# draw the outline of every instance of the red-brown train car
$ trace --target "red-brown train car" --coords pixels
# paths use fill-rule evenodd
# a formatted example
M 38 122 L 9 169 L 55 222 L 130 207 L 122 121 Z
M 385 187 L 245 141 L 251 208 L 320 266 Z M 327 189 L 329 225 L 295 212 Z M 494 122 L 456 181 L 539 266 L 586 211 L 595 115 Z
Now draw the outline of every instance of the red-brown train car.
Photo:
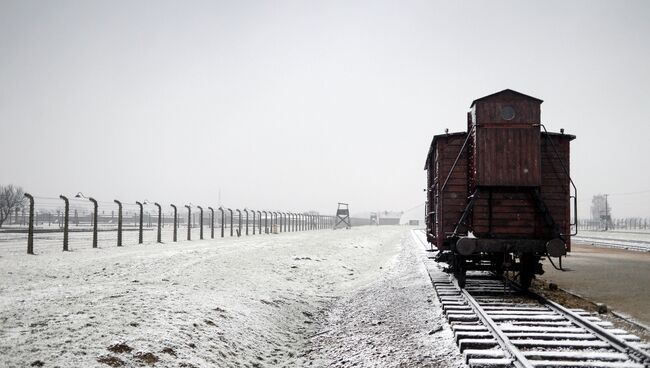
M 462 287 L 465 282 L 465 271 L 475 269 L 487 269 L 502 273 L 505 269 L 518 272 L 521 285 L 527 289 L 535 274 L 543 273 L 540 261 L 545 257 L 560 257 L 570 250 L 570 237 L 575 224 L 576 189 L 569 174 L 570 142 L 576 137 L 568 134 L 547 132 L 540 119 L 540 106 L 543 101 L 512 90 L 507 89 L 473 101 L 467 116 L 467 132 L 449 133 L 434 136 L 426 159 L 427 181 L 426 223 L 428 241 L 439 249 L 437 260 L 447 261 Z

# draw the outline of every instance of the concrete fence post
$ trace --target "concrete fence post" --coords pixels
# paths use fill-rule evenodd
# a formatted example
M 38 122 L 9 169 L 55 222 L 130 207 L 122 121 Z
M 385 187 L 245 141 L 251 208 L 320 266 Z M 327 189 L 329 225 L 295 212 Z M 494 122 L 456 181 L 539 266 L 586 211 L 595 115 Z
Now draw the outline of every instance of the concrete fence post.
M 87 198 L 93 203 L 94 210 L 93 211 L 93 234 L 92 247 L 97 249 L 98 243 L 98 201 L 91 197 Z
M 227 208 L 228 212 L 229 210 L 230 220 L 230 236 L 232 237 L 234 233 L 233 232 L 233 210 L 231 208 Z
M 162 208 L 160 204 L 156 202 L 153 204 L 158 208 L 158 212 L 157 231 L 157 243 L 162 243 L 161 235 L 162 225 Z
M 139 207 L 139 223 L 138 232 L 139 230 L 138 237 L 138 244 L 142 244 L 143 242 L 143 205 L 140 201 L 136 201 L 136 203 Z
M 29 201 L 29 209 L 28 232 L 28 236 L 27 253 L 34 255 L 34 243 L 33 239 L 34 231 L 34 197 L 28 193 L 24 193 L 24 195 Z
M 285 223 L 284 215 L 283 212 L 279 211 L 278 213 L 279 219 L 279 230 L 280 232 L 284 232 L 284 228 L 283 227 Z
M 208 208 L 211 212 L 211 239 L 214 239 L 214 209 L 212 207 L 208 207 Z
M 280 226 L 281 232 L 286 232 L 286 217 L 284 212 L 279 212 L 280 216 Z
M 273 211 L 270 212 L 271 216 L 271 233 L 274 233 L 275 229 L 277 229 L 277 212 Z
M 118 218 L 117 239 L 117 246 L 120 247 L 122 246 L 122 226 L 123 218 L 122 203 L 118 200 L 114 200 L 114 201 L 118 206 Z
M 264 211 L 261 212 L 264 214 L 264 234 L 268 234 L 269 232 L 269 216 L 268 212 Z
M 242 220 L 241 211 L 238 209 L 236 209 L 236 210 L 238 214 L 238 227 L 237 236 L 239 237 L 241 236 L 242 228 Z
M 197 206 L 200 212 L 200 223 L 199 221 L 200 227 L 200 240 L 203 240 L 203 209 L 201 206 Z
M 67 197 L 62 195 L 58 196 L 64 201 L 64 216 L 63 237 L 63 251 L 68 251 L 69 249 L 68 245 L 69 237 L 68 239 L 69 233 L 68 235 L 69 227 L 69 201 Z
M 224 237 L 225 223 L 225 216 L 224 209 L 221 207 L 219 207 L 219 208 L 221 215 L 221 235 L 222 239 Z
M 246 215 L 245 233 L 248 237 L 249 233 L 249 213 L 247 208 L 245 208 L 244 211 Z
M 255 235 L 256 228 L 255 217 L 256 212 L 255 210 L 251 210 L 252 216 L 252 225 L 253 235 Z
M 191 227 L 192 221 L 191 210 L 191 206 L 187 205 L 185 205 L 188 211 L 188 215 L 187 232 L 187 240 L 190 241 L 191 239 Z
M 174 204 L 170 204 L 170 205 L 173 209 L 173 242 L 177 242 L 177 233 L 178 223 L 177 212 L 177 208 Z

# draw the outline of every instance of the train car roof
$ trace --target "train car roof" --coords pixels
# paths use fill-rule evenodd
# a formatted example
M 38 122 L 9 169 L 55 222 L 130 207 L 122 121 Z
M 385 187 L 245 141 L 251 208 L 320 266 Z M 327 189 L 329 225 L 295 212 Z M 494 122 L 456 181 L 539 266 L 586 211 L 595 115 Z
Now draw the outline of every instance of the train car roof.
M 503 90 L 495 93 L 479 98 L 475 100 L 471 103 L 470 108 L 471 108 L 478 102 L 483 100 L 488 99 L 494 96 L 502 94 L 510 94 L 519 96 L 534 100 L 540 102 L 538 103 L 543 103 L 543 100 L 524 94 L 510 89 L 505 89 Z
M 542 135 L 547 134 L 545 135 L 554 136 L 561 136 L 568 137 L 570 141 L 576 139 L 576 136 L 574 135 L 562 133 L 554 132 L 541 132 Z
M 429 161 L 432 155 L 434 146 L 436 141 L 442 137 L 446 137 L 461 136 L 467 135 L 467 132 L 455 132 L 453 133 L 449 133 L 434 135 L 429 149 L 425 163 L 424 170 L 428 170 L 427 169 L 429 165 Z M 577 139 L 575 135 L 553 132 L 541 132 L 542 135 L 546 134 L 550 136 L 561 136 L 569 138 L 570 141 Z
M 453 133 L 448 133 L 436 135 L 434 135 L 431 143 L 430 146 L 425 163 L 424 170 L 427 170 L 428 164 L 433 151 L 433 147 L 434 147 L 436 141 L 442 137 L 447 137 L 460 136 L 467 135 L 467 132 L 455 132 Z

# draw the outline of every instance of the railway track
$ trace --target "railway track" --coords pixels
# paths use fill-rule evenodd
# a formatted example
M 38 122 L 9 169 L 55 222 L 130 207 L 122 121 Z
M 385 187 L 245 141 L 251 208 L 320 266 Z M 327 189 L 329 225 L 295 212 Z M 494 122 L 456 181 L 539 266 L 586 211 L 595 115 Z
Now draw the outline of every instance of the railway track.
M 615 328 L 611 323 L 580 309 L 569 309 L 531 292 L 522 292 L 514 285 L 510 286 L 486 273 L 468 273 L 466 287 L 462 290 L 450 275 L 442 271 L 434 261 L 428 260 L 425 265 L 461 352 L 470 368 L 488 367 L 547 368 L 563 367 L 626 368 L 650 368 L 650 346 L 642 342 L 640 338 L 624 330 Z M 417 230 L 412 232 L 415 240 L 428 248 L 423 232 Z
M 460 289 L 452 278 L 440 270 L 432 270 L 429 266 L 431 279 L 464 358 L 470 367 L 587 367 L 650 368 L 650 356 L 647 346 L 641 343 L 639 338 L 623 330 L 614 328 L 610 322 L 605 321 L 583 310 L 565 308 L 536 294 L 520 292 L 485 274 L 475 274 L 468 277 L 465 289 Z

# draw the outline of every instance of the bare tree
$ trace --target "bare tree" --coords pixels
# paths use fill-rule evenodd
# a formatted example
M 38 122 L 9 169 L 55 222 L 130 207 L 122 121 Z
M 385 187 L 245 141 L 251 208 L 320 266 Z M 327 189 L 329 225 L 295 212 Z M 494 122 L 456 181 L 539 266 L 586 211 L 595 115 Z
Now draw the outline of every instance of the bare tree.
M 22 187 L 15 186 L 11 184 L 4 186 L 0 184 L 0 228 L 8 217 L 11 215 L 11 211 L 15 208 L 21 208 L 24 198 L 24 192 Z

